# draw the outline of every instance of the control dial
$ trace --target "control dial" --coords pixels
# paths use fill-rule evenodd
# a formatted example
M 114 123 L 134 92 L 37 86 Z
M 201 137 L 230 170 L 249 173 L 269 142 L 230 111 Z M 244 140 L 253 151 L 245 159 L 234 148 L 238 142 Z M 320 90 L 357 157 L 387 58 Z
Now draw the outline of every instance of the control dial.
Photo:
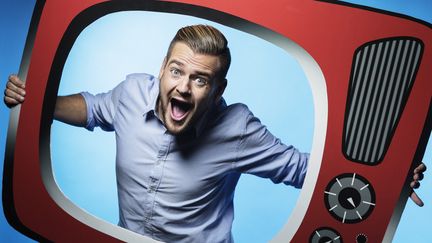
M 311 234 L 309 242 L 312 243 L 341 243 L 343 242 L 341 237 L 339 233 L 333 229 L 327 227 L 323 227 L 318 229 L 317 229 Z
M 370 183 L 363 177 L 355 173 L 346 173 L 338 176 L 331 180 L 324 192 L 324 196 L 325 204 L 329 212 L 334 218 L 343 223 L 357 223 L 367 218 L 375 207 L 375 195 L 374 190 Z

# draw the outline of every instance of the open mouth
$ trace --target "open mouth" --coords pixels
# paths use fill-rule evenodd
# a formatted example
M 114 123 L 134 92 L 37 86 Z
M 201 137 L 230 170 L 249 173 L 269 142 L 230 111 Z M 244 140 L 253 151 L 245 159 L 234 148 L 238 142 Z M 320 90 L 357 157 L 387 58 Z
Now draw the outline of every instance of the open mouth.
M 187 116 L 192 108 L 192 104 L 187 102 L 183 101 L 173 98 L 172 97 L 170 101 L 171 103 L 171 115 L 172 119 L 176 121 L 180 121 Z

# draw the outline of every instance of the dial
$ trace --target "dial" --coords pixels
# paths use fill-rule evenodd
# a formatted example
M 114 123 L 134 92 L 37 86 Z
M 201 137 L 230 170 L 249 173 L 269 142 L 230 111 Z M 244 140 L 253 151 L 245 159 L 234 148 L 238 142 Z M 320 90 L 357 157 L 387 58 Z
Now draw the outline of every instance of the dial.
M 325 227 L 323 227 L 316 230 L 311 234 L 309 242 L 312 243 L 341 243 L 343 242 L 341 237 L 339 233 L 333 229 Z
M 329 212 L 334 218 L 343 223 L 357 223 L 367 218 L 375 207 L 375 194 L 372 186 L 365 178 L 355 173 L 346 173 L 338 176 L 331 180 L 324 192 L 324 196 L 325 204 Z

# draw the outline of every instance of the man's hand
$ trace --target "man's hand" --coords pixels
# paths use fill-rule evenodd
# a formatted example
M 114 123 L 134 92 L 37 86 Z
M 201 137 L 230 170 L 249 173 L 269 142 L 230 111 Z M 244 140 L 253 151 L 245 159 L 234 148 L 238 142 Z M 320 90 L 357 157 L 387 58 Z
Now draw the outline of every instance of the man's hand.
M 420 182 L 418 182 L 424 178 L 423 172 L 426 171 L 426 165 L 423 163 L 422 163 L 414 169 L 413 174 L 413 179 L 411 183 L 410 182 L 410 187 L 413 189 L 415 189 L 420 187 Z M 410 196 L 414 203 L 421 207 L 424 205 L 423 201 L 421 200 L 414 190 L 412 190 L 411 194 Z
M 79 94 L 73 94 L 75 95 L 63 96 L 58 96 L 56 102 L 54 113 L 54 119 L 58 120 L 65 123 L 76 126 L 85 127 L 87 120 L 87 110 L 85 101 L 83 97 Z M 10 108 L 15 106 L 24 102 L 26 93 L 25 90 L 25 85 L 23 81 L 19 79 L 16 75 L 10 75 L 8 79 L 4 93 L 4 103 Z
M 26 93 L 25 90 L 25 86 L 24 82 L 19 79 L 16 75 L 10 75 L 7 82 L 5 91 L 4 92 L 4 103 L 10 108 L 22 103 L 24 101 Z

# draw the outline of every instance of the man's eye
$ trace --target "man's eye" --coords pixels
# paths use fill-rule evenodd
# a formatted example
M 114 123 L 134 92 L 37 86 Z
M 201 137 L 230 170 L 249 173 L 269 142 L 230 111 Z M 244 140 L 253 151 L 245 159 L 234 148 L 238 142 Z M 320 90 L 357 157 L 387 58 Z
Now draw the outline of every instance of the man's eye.
M 179 77 L 181 74 L 180 70 L 175 68 L 171 68 L 173 69 L 170 69 L 170 73 L 175 77 Z
M 208 82 L 206 79 L 202 78 L 196 78 L 195 80 L 194 78 L 194 83 L 198 86 L 205 86 Z

